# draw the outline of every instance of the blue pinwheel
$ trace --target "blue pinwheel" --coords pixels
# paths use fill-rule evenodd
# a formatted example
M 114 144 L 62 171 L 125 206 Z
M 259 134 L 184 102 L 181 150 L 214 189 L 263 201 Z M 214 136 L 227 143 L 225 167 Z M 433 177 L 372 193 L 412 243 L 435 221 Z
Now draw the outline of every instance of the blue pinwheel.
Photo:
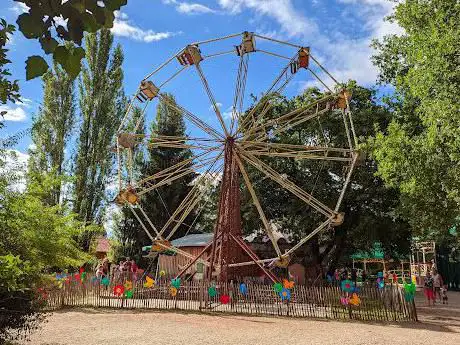
M 242 295 L 246 295 L 247 293 L 247 287 L 245 283 L 241 283 L 239 287 L 240 291 L 240 292 Z
M 279 293 L 280 296 L 282 301 L 289 300 L 290 300 L 291 296 L 291 293 L 289 289 L 283 288 Z
M 343 280 L 341 283 L 341 289 L 342 291 L 352 293 L 354 291 L 355 287 L 355 285 L 353 281 L 349 280 Z

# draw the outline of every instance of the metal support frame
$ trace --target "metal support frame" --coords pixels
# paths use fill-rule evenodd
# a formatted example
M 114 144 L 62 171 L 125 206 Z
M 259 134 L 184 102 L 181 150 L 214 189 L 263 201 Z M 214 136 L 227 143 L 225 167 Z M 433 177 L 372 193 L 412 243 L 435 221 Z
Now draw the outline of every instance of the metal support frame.
M 256 265 L 274 282 L 277 278 L 264 266 L 288 257 L 319 232 L 332 225 L 337 218 L 339 209 L 351 177 L 358 155 L 356 151 L 358 144 L 351 114 L 349 100 L 345 97 L 346 106 L 342 114 L 349 148 L 337 148 L 325 146 L 311 146 L 268 142 L 268 128 L 271 135 L 281 134 L 292 128 L 312 119 L 317 119 L 329 113 L 339 96 L 339 92 L 333 92 L 307 62 L 302 64 L 330 93 L 315 102 L 272 119 L 264 119 L 273 105 L 272 96 L 281 93 L 299 70 L 298 62 L 299 54 L 307 49 L 302 46 L 252 33 L 243 32 L 218 38 L 195 42 L 181 49 L 144 78 L 144 86 L 152 85 L 152 92 L 142 99 L 135 97 L 142 91 L 140 86 L 130 102 L 117 132 L 117 136 L 122 133 L 135 107 L 144 102 L 140 117 L 134 120 L 138 129 L 144 117 L 149 103 L 155 96 L 169 108 L 182 113 L 187 120 L 207 134 L 209 138 L 154 136 L 150 138 L 134 135 L 133 147 L 123 148 L 117 138 L 116 146 L 118 169 L 118 186 L 122 190 L 124 176 L 128 177 L 128 188 L 135 188 L 137 195 L 145 194 L 191 173 L 206 169 L 161 229 L 157 229 L 141 206 L 128 204 L 143 229 L 152 241 L 163 239 L 166 231 L 171 228 L 165 239 L 171 238 L 187 217 L 198 205 L 204 193 L 198 187 L 204 177 L 215 176 L 222 170 L 225 177 L 221 187 L 221 201 L 214 239 L 196 257 L 176 247 L 160 244 L 165 249 L 171 249 L 190 260 L 178 277 L 188 270 L 196 261 L 203 262 L 208 268 L 208 277 L 212 278 L 213 266 L 219 266 L 222 277 L 226 278 L 230 269 L 252 265 Z M 280 249 L 244 165 L 244 161 L 255 168 L 303 201 L 326 218 L 320 225 L 283 254 Z M 348 163 L 349 169 L 337 202 L 333 210 L 304 190 L 260 160 L 258 156 L 302 159 L 310 159 Z M 226 124 L 201 66 L 207 59 L 235 53 L 234 49 L 202 55 L 200 46 L 237 37 L 242 38 L 232 111 L 234 115 L 229 129 Z M 196 115 L 171 100 L 159 91 L 194 64 L 220 125 L 222 131 L 215 129 Z M 259 101 L 243 116 L 245 89 L 248 72 L 248 56 L 244 49 L 245 37 L 252 40 L 252 52 L 258 52 L 288 61 Z M 248 189 L 277 257 L 268 259 L 259 259 L 242 238 L 238 217 L 239 209 L 239 197 L 234 195 L 239 189 L 239 175 Z M 132 176 L 132 152 L 127 154 L 127 160 L 122 159 L 125 152 L 141 144 L 159 148 L 190 149 L 194 153 L 192 157 L 134 183 Z M 255 49 L 255 38 L 297 49 L 292 58 L 267 50 Z M 158 72 L 170 64 L 184 53 L 188 53 L 187 60 L 177 60 L 184 65 L 156 87 L 150 79 L 155 78 Z M 334 82 L 335 87 L 341 84 L 311 54 L 308 48 L 308 58 L 326 75 Z M 252 261 L 238 261 L 232 245 L 236 245 Z M 210 260 L 202 260 L 202 255 L 211 250 Z M 122 166 L 124 162 L 128 164 L 128 172 L 126 176 Z M 146 220 L 146 225 L 137 212 L 137 208 Z M 224 158 L 223 167 L 218 166 L 223 154 Z M 150 232 L 147 225 L 156 233 L 155 238 Z M 239 123 L 234 130 L 235 117 Z

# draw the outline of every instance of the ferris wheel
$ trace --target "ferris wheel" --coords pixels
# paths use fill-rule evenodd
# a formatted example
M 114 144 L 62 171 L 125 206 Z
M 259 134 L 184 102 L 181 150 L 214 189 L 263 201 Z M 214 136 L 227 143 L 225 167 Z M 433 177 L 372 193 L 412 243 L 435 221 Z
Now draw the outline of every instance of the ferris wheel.
M 188 262 L 179 276 L 197 262 L 205 265 L 208 279 L 228 280 L 244 267 L 252 266 L 262 271 L 273 281 L 278 280 L 269 267 L 286 267 L 294 253 L 319 232 L 341 224 L 345 216 L 340 211 L 340 207 L 358 157 L 357 142 L 350 107 L 351 94 L 328 72 L 310 52 L 310 48 L 289 43 L 249 32 L 245 32 L 189 44 L 171 57 L 145 77 L 130 102 L 117 134 L 118 178 L 119 192 L 116 199 L 116 204 L 129 206 L 155 248 L 173 251 L 187 258 Z M 278 243 L 278 236 L 260 201 L 248 169 L 255 170 L 301 200 L 323 219 L 305 236 L 282 251 Z M 317 160 L 337 162 L 347 169 L 335 204 L 329 205 L 321 201 L 321 197 L 306 191 L 284 174 L 280 173 L 266 162 L 267 156 L 274 159 Z M 219 199 L 215 206 L 216 220 L 213 239 L 197 256 L 171 245 L 171 238 L 189 215 L 196 210 L 207 191 L 203 186 L 206 179 L 216 179 L 219 186 Z M 300 125 L 328 116 L 333 112 L 340 113 L 343 120 L 343 131 L 347 139 L 346 147 L 335 147 L 327 144 L 319 145 L 300 145 L 270 140 L 276 136 L 285 133 Z M 140 203 L 142 196 L 164 186 L 168 186 L 184 176 L 199 173 L 189 192 L 176 209 L 172 211 L 169 220 L 160 226 L 153 222 Z M 190 125 L 195 127 L 194 133 L 201 132 L 202 136 L 137 135 L 137 130 L 144 119 L 148 103 L 159 101 L 172 110 L 181 113 Z M 227 55 L 233 57 L 238 65 L 235 87 L 230 91 L 233 95 L 230 120 L 224 117 L 205 73 L 207 61 Z M 266 116 L 276 104 L 275 95 L 280 95 L 294 77 L 300 73 L 307 73 L 326 89 L 322 97 L 279 116 Z M 217 120 L 212 124 L 206 118 L 190 111 L 186 105 L 176 102 L 164 91 L 171 82 L 187 73 L 196 73 L 201 81 L 202 87 Z M 190 149 L 193 155 L 148 177 L 136 180 L 133 171 L 133 152 L 139 144 L 155 148 Z M 260 259 L 242 237 L 240 186 L 242 182 L 248 192 L 260 218 L 264 233 L 273 247 L 273 257 Z M 284 62 L 283 67 L 269 87 L 255 103 L 244 110 L 250 55 L 269 55 Z M 256 48 L 263 41 L 277 46 L 276 51 Z M 222 51 L 215 51 L 212 46 L 225 44 L 230 41 L 237 43 Z M 158 76 L 166 67 L 174 70 L 162 80 Z M 328 78 L 327 84 L 323 79 Z

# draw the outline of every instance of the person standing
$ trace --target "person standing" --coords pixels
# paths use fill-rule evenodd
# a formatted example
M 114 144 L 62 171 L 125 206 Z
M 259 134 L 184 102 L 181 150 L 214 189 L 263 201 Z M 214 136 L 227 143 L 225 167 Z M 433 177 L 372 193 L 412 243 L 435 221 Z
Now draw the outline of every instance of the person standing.
M 434 282 L 430 272 L 427 272 L 427 274 L 424 280 L 424 293 L 427 299 L 427 305 L 429 306 L 433 306 L 434 304 L 434 292 L 433 288 Z
M 444 285 L 443 282 L 442 276 L 438 273 L 436 269 L 434 270 L 433 271 L 433 276 L 434 296 L 434 302 L 436 302 L 436 298 L 438 297 L 439 299 L 439 303 L 441 302 L 442 298 L 441 291 L 441 287 Z

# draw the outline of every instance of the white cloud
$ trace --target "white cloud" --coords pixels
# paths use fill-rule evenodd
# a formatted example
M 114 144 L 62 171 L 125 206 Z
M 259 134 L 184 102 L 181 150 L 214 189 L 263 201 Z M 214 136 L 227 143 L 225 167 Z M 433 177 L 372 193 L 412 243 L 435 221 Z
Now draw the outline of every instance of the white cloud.
M 292 37 L 301 35 L 308 36 L 318 31 L 317 25 L 295 9 L 291 1 L 292 0 L 218 0 L 219 4 L 223 9 L 231 14 L 237 14 L 241 12 L 245 9 L 249 9 L 254 11 L 259 15 L 265 15 L 275 20 L 280 25 L 282 30 L 288 37 Z
M 1 153 L 2 157 L 1 157 L 5 164 L 0 170 L 0 174 L 7 174 L 13 182 L 8 186 L 12 190 L 22 192 L 26 189 L 26 180 L 25 176 L 27 169 L 27 164 L 30 156 L 17 150 L 6 150 Z
M 14 12 L 14 13 L 19 15 L 20 14 L 26 12 L 28 12 L 29 8 L 27 5 L 21 2 L 15 2 L 15 4 L 11 7 L 8 9 L 10 10 Z
M 13 107 L 5 105 L 1 105 L 0 108 L 0 113 L 6 112 L 7 113 L 3 115 L 3 119 L 6 121 L 19 122 L 25 121 L 27 119 L 27 115 L 23 108 L 19 106 L 13 108 Z
M 176 10 L 181 13 L 192 15 L 196 14 L 213 13 L 216 11 L 214 10 L 201 4 L 196 3 L 192 3 L 182 2 L 183 3 L 179 3 L 176 7 Z
M 117 12 L 115 14 L 115 19 L 113 27 L 111 30 L 113 34 L 117 36 L 126 37 L 134 40 L 148 43 L 161 40 L 166 39 L 181 33 L 182 32 L 156 32 L 152 30 L 145 30 L 131 24 L 126 14 Z
M 392 11 L 395 3 L 387 0 L 336 0 L 345 10 L 352 13 L 352 18 L 362 24 L 361 29 L 364 33 L 364 37 L 356 38 L 356 34 L 345 25 L 336 30 L 333 35 L 326 35 L 322 29 L 321 23 L 317 23 L 311 18 L 307 17 L 295 6 L 293 0 L 218 0 L 219 6 L 228 14 L 235 15 L 247 10 L 253 12 L 255 18 L 262 16 L 273 19 L 280 26 L 276 31 L 270 28 L 271 36 L 281 39 L 293 39 L 311 45 L 312 53 L 339 81 L 346 81 L 353 78 L 365 86 L 376 82 L 377 70 L 370 60 L 374 52 L 370 45 L 372 39 L 381 38 L 389 34 L 402 34 L 402 29 L 397 25 L 384 20 Z M 319 76 L 331 87 L 333 82 L 321 72 L 317 71 Z M 305 81 L 304 85 L 319 85 L 313 81 Z
M 238 118 L 238 113 L 237 111 L 233 111 L 233 107 L 231 105 L 230 107 L 226 109 L 226 111 L 222 113 L 223 118 L 226 119 L 230 119 L 234 118 L 234 119 Z
M 218 102 L 216 102 L 216 106 L 219 108 L 223 107 L 222 106 L 222 103 Z M 214 109 L 213 105 L 210 105 L 209 108 L 210 111 L 214 111 Z
M 174 6 L 176 10 L 180 13 L 186 14 L 189 15 L 193 15 L 209 13 L 215 13 L 216 11 L 204 5 L 199 3 L 195 3 L 183 2 L 176 0 L 162 0 L 163 4 L 170 5 Z

